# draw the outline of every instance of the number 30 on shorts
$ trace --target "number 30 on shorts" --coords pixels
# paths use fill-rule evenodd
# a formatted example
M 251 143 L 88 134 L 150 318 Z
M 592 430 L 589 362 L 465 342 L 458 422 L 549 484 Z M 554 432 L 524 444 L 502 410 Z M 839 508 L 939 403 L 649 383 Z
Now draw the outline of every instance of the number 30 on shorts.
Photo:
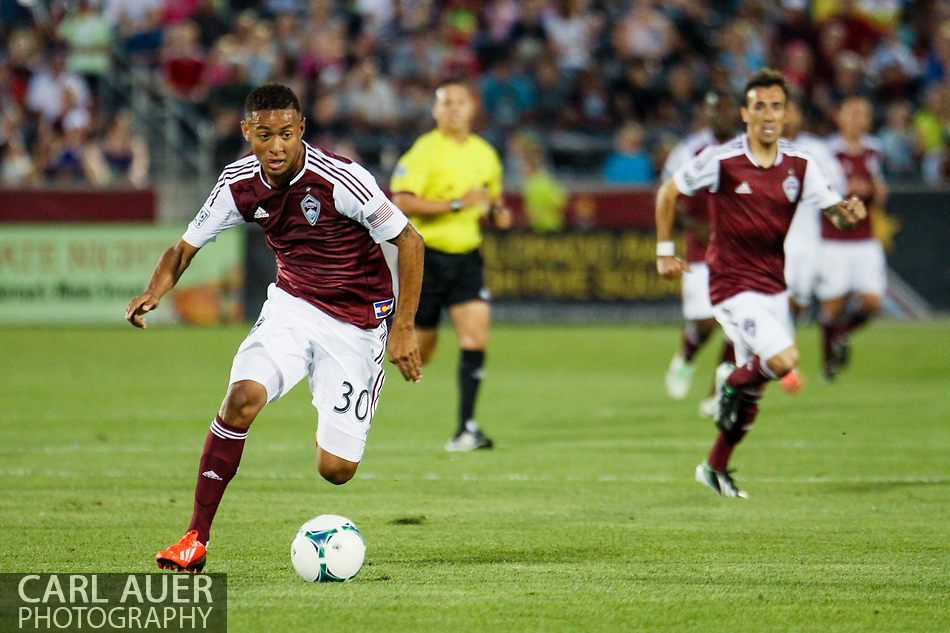
M 360 392 L 356 398 L 354 406 L 353 395 L 355 390 L 352 384 L 345 380 L 342 384 L 343 392 L 342 397 L 343 401 L 341 406 L 335 406 L 333 410 L 337 413 L 342 414 L 348 412 L 352 406 L 355 416 L 361 421 L 365 420 L 369 412 L 369 406 L 370 402 L 369 391 L 365 389 Z

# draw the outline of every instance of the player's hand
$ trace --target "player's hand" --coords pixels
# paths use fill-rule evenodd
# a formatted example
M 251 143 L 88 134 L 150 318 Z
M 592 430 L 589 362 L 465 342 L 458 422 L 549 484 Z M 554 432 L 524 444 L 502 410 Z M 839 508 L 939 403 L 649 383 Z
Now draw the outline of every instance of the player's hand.
M 854 225 L 867 217 L 867 210 L 862 200 L 856 196 L 850 196 L 839 205 L 840 213 L 840 218 L 845 225 L 849 227 Z
M 154 309 L 158 306 L 159 302 L 151 293 L 143 293 L 132 299 L 129 304 L 124 318 L 129 321 L 133 326 L 144 329 L 148 327 L 142 316 L 146 313 Z
M 407 382 L 419 383 L 422 379 L 422 363 L 414 328 L 410 326 L 401 326 L 394 323 L 389 335 L 388 352 L 390 362 L 396 365 Z
M 507 230 L 511 228 L 513 224 L 513 215 L 508 207 L 503 204 L 493 204 L 490 208 L 489 219 L 494 227 L 503 230 Z
M 488 213 L 491 205 L 491 199 L 486 187 L 478 187 L 472 189 L 460 198 L 463 208 L 474 206 L 479 206 L 483 215 Z
M 683 272 L 690 272 L 691 270 L 688 263 L 678 257 L 672 256 L 659 256 L 656 261 L 657 269 L 661 277 L 665 279 L 674 279 L 680 277 Z

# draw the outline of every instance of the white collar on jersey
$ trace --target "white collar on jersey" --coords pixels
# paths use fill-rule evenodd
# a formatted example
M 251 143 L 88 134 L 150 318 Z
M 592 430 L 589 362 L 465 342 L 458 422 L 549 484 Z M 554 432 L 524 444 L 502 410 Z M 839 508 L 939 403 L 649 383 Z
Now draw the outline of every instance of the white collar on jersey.
M 312 148 L 309 144 L 303 142 L 305 154 L 305 160 L 300 170 L 288 184 L 287 186 L 290 186 L 300 180 L 307 171 L 307 158 Z M 268 183 L 263 171 L 263 165 L 259 163 L 258 175 L 263 185 L 269 189 L 273 189 L 273 187 Z
M 741 136 L 743 149 L 746 156 L 751 163 L 756 167 L 762 167 L 753 155 L 749 146 L 748 134 L 744 132 Z M 772 166 L 776 166 L 782 163 L 783 155 L 781 144 L 781 139 L 776 140 L 777 148 L 777 155 L 775 161 Z

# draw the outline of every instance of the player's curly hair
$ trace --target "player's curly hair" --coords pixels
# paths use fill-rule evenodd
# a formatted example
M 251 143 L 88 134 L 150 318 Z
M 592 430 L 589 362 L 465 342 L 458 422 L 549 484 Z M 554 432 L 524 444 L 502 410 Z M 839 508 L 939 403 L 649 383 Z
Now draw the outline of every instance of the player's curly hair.
M 744 98 L 747 98 L 749 91 L 753 89 L 762 87 L 779 86 L 782 90 L 785 97 L 788 98 L 790 92 L 788 83 L 783 73 L 777 70 L 769 68 L 763 68 L 750 76 L 747 80 L 742 94 Z
M 278 110 L 291 109 L 301 113 L 301 107 L 298 98 L 292 89 L 284 85 L 273 83 L 268 83 L 255 88 L 247 97 L 245 103 L 245 110 L 247 114 L 256 111 Z

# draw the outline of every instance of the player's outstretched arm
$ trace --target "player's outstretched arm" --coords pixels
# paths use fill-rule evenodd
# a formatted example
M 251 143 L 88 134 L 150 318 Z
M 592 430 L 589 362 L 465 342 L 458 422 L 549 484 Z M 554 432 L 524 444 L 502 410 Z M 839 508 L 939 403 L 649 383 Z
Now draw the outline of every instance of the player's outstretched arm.
M 681 194 L 672 178 L 662 183 L 657 192 L 656 197 L 657 254 L 657 269 L 660 276 L 666 279 L 673 279 L 680 276 L 684 271 L 689 271 L 689 266 L 685 261 L 675 256 L 673 237 L 673 230 L 677 200 Z
M 856 196 L 852 196 L 839 203 L 823 210 L 823 212 L 836 227 L 840 229 L 849 229 L 859 222 L 867 217 L 867 211 L 863 202 Z
M 390 361 L 398 367 L 405 380 L 417 383 L 422 380 L 422 362 L 415 334 L 414 323 L 419 301 L 422 283 L 424 254 L 424 240 L 411 224 L 407 224 L 400 234 L 390 241 L 398 248 L 398 263 L 399 297 L 389 336 L 388 353 Z
M 164 295 L 173 288 L 199 249 L 182 240 L 165 251 L 160 258 L 153 272 L 145 291 L 131 300 L 124 318 L 134 326 L 145 329 L 147 325 L 143 318 L 144 314 L 156 308 Z

